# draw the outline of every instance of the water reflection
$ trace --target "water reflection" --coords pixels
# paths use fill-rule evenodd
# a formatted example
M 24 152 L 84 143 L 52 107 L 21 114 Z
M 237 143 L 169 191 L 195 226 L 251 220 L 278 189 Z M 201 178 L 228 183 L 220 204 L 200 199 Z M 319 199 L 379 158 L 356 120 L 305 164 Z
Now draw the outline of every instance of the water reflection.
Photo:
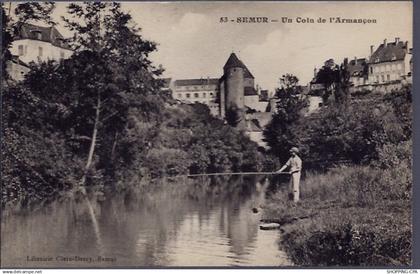
M 2 266 L 25 266 L 29 267 L 42 266 L 86 267 L 137 266 L 277 266 L 291 264 L 278 246 L 279 231 L 262 231 L 258 229 L 260 213 L 254 214 L 251 208 L 258 208 L 264 201 L 267 188 L 272 187 L 272 183 L 265 177 L 251 176 L 237 176 L 228 178 L 224 177 L 199 178 L 195 180 L 156 183 L 148 187 L 147 191 L 138 189 L 110 195 L 104 202 L 92 202 L 92 208 L 97 218 L 97 230 L 89 215 L 89 207 L 83 202 L 69 201 L 51 206 L 35 214 L 6 216 L 2 220 Z M 78 260 L 70 261 L 57 260 L 57 255 L 64 257 L 93 258 L 90 262 Z M 52 261 L 32 261 L 32 257 L 52 257 Z

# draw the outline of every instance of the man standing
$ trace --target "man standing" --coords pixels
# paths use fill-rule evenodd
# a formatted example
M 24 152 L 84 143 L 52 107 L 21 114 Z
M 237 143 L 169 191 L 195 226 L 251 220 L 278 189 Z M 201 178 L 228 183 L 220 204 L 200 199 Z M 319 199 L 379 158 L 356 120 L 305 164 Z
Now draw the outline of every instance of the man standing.
M 301 170 L 302 166 L 302 161 L 298 156 L 299 151 L 297 147 L 292 147 L 290 150 L 291 157 L 289 159 L 283 167 L 276 172 L 281 173 L 284 169 L 289 168 L 289 172 L 291 175 L 290 184 L 293 194 L 293 200 L 294 202 L 298 202 L 300 193 L 299 191 L 300 183 Z

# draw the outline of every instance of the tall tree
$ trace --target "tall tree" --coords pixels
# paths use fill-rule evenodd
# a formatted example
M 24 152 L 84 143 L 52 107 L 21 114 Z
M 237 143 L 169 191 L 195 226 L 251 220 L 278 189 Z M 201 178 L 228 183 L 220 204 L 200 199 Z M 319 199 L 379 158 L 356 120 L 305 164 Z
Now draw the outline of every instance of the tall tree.
M 288 156 L 288 152 L 291 147 L 297 145 L 299 141 L 299 136 L 295 133 L 293 129 L 299 121 L 302 115 L 302 110 L 306 105 L 306 101 L 302 93 L 302 88 L 298 85 L 299 81 L 297 77 L 287 73 L 280 78 L 280 86 L 276 91 L 276 97 L 277 101 L 276 110 L 272 120 L 267 126 L 264 132 L 264 138 L 270 147 L 271 153 L 278 155 L 280 161 L 285 161 Z
M 156 80 L 156 76 L 160 75 L 161 69 L 154 67 L 148 58 L 150 53 L 156 49 L 155 43 L 143 39 L 139 33 L 139 29 L 134 27 L 130 15 L 122 11 L 120 3 L 89 2 L 82 4 L 69 4 L 68 9 L 71 18 L 64 18 L 67 27 L 74 32 L 73 45 L 76 51 L 75 58 L 85 56 L 89 63 L 82 64 L 92 73 L 84 82 L 84 87 L 78 86 L 74 92 L 83 91 L 88 106 L 84 103 L 83 109 L 90 110 L 86 117 L 91 119 L 85 124 L 89 129 L 90 145 L 88 151 L 84 174 L 80 182 L 81 186 L 85 184 L 87 175 L 91 169 L 98 144 L 99 138 L 103 146 L 112 147 L 111 152 L 115 150 L 116 143 L 127 122 L 129 108 L 139 106 L 145 102 L 147 97 L 155 94 L 159 89 L 160 82 Z M 101 153 L 109 152 L 104 148 Z M 78 59 L 83 63 L 83 58 Z

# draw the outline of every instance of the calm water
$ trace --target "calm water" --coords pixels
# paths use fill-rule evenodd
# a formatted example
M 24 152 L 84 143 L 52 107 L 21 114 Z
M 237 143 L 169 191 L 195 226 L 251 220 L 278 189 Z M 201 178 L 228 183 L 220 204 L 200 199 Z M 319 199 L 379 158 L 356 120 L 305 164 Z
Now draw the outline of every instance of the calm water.
M 69 201 L 57 203 L 30 215 L 11 215 L 2 217 L 1 246 L 2 266 L 51 267 L 101 267 L 124 266 L 131 267 L 154 266 L 282 266 L 291 264 L 279 247 L 279 232 L 259 230 L 260 213 L 254 214 L 251 208 L 260 206 L 264 201 L 267 189 L 273 185 L 264 177 L 249 176 L 245 177 L 240 176 L 233 178 L 219 177 L 210 179 L 206 178 L 169 184 L 157 183 L 144 190 L 128 191 L 111 195 L 101 202 L 91 199 L 91 208 L 86 201 L 79 202 Z

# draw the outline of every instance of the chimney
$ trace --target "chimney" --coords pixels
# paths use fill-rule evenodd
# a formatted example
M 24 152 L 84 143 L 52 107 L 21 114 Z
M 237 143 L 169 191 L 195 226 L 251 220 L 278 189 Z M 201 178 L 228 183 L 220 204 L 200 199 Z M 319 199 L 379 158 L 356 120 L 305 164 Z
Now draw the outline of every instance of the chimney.
M 357 57 L 355 55 L 354 60 L 354 64 L 357 65 Z
M 318 76 L 317 75 L 317 70 L 315 66 L 314 71 L 314 77 Z
M 397 37 L 395 39 L 395 44 L 397 45 L 399 43 L 399 39 L 401 38 Z
M 373 55 L 374 47 L 372 44 L 370 47 L 370 55 Z
M 387 39 L 384 39 L 384 44 L 383 42 L 385 48 L 387 45 Z

